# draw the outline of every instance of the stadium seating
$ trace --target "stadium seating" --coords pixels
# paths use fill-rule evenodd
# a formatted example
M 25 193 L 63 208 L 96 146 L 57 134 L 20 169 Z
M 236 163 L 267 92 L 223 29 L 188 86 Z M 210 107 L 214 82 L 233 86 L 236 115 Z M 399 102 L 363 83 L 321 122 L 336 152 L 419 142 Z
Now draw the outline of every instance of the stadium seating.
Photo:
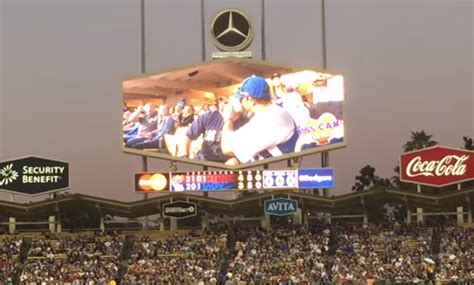
M 428 279 L 429 265 L 426 260 L 434 260 L 435 279 L 432 284 L 472 284 L 474 280 L 474 230 L 472 226 L 460 227 L 450 227 L 437 231 L 425 225 L 410 225 L 393 223 L 364 226 L 322 224 L 318 226 L 293 225 L 275 226 L 271 230 L 239 223 L 226 225 L 218 224 L 192 234 L 187 231 L 162 232 L 152 231 L 146 232 L 102 233 L 98 232 L 50 234 L 38 234 L 31 238 L 31 247 L 27 249 L 30 236 L 0 236 L 0 284 L 12 284 L 18 277 L 21 284 L 108 284 L 113 281 L 122 284 L 219 284 L 318 284 L 393 284 L 404 283 L 416 284 Z M 440 234 L 439 252 L 432 251 L 432 238 Z M 29 250 L 24 263 L 21 267 L 21 251 Z M 336 243 L 330 246 L 330 240 Z

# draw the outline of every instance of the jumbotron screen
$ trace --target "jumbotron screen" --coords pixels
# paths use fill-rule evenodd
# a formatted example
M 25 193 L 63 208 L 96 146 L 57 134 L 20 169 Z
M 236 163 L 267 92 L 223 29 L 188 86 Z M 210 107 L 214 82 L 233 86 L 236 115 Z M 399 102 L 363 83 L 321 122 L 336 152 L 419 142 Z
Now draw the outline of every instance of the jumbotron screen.
M 314 169 L 267 170 L 214 171 L 189 172 L 152 173 L 148 172 L 135 174 L 134 183 L 136 192 L 150 193 L 165 192 L 184 192 L 244 190 L 297 189 L 334 188 L 334 172 L 332 168 L 316 168 Z
M 243 169 L 249 167 L 311 154 L 345 146 L 345 133 L 343 116 L 344 84 L 342 76 L 314 70 L 274 65 L 259 61 L 239 59 L 222 59 L 171 71 L 129 80 L 123 81 L 123 112 L 122 123 L 123 129 L 122 140 L 124 151 L 128 153 L 215 167 L 223 169 Z

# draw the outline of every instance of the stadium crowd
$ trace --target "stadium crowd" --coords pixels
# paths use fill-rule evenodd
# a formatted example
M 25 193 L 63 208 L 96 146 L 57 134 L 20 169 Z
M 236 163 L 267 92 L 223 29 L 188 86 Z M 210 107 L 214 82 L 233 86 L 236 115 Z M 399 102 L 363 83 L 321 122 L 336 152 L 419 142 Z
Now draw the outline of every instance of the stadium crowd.
M 14 237 L 4 236 L 2 239 L 0 236 L 0 284 L 12 284 L 15 272 L 15 267 L 19 258 L 20 246 L 22 241 L 21 237 L 13 236 Z
M 96 233 L 94 234 L 62 235 L 44 234 L 38 237 L 33 237 L 29 251 L 29 257 L 27 262 L 20 277 L 21 284 L 108 284 L 108 281 L 117 279 L 118 265 L 117 258 L 122 248 L 123 238 L 111 232 L 107 235 Z
M 135 245 L 132 261 L 121 283 L 124 284 L 216 284 L 220 265 L 226 252 L 227 234 L 221 232 L 211 231 L 207 231 L 201 236 L 174 236 L 162 241 L 151 240 L 148 236 L 135 243 Z
M 395 223 L 361 226 L 329 224 L 276 226 L 270 229 L 242 224 L 227 225 L 221 224 L 214 228 L 197 233 L 165 236 L 167 237 L 143 236 L 136 240 L 123 275 L 118 274 L 120 270 L 119 257 L 124 241 L 123 235 L 113 234 L 46 234 L 32 238 L 28 260 L 22 269 L 20 276 L 21 284 L 114 284 L 121 277 L 121 284 L 217 284 L 219 279 L 227 285 L 240 284 L 422 284 L 430 279 L 436 284 L 472 284 L 474 280 L 474 236 L 472 227 L 448 227 L 440 230 L 441 240 L 439 254 L 434 254 L 432 247 L 433 228 L 424 224 L 410 225 Z M 13 284 L 14 268 L 19 256 L 22 239 L 18 236 L 3 236 L 0 240 L 1 265 L 0 284 Z M 224 264 L 228 265 L 222 270 Z

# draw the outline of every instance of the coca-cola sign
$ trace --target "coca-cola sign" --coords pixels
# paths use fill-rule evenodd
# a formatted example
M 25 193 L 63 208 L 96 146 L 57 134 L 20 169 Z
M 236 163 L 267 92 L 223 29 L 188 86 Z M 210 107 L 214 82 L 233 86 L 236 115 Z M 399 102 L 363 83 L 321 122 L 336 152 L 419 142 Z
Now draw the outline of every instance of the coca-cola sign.
M 400 158 L 400 180 L 413 183 L 440 187 L 465 181 L 474 180 L 474 151 L 436 146 L 402 154 Z

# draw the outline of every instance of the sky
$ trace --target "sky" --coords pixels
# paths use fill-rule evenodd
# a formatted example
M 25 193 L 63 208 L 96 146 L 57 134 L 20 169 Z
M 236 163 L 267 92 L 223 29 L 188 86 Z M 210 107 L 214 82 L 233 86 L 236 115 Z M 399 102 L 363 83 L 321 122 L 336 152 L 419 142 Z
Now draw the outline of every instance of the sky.
M 81 1 L 77 0 L 0 0 L 0 161 L 31 155 L 35 155 L 69 162 L 71 169 L 71 192 L 125 200 L 137 200 L 143 197 L 132 192 L 133 173 L 141 171 L 141 157 L 122 154 L 120 138 L 122 97 L 120 90 L 122 80 L 140 75 L 144 58 L 146 72 L 155 72 L 201 62 L 203 52 L 200 1 L 185 1 L 145 0 L 144 22 L 145 47 L 142 46 L 142 19 L 140 1 L 124 0 Z M 345 75 L 347 147 L 330 153 L 330 164 L 336 171 L 335 195 L 349 192 L 359 169 L 368 164 L 374 166 L 379 176 L 390 177 L 404 145 L 412 131 L 425 129 L 443 146 L 462 147 L 462 136 L 474 136 L 473 37 L 473 1 L 465 0 L 406 1 L 392 0 L 326 0 L 325 7 L 327 69 Z M 251 0 L 228 1 L 204 0 L 204 53 L 208 59 L 215 49 L 208 37 L 210 21 L 220 10 L 230 7 L 238 8 L 249 14 L 257 34 L 249 48 L 257 59 L 261 59 L 263 47 L 266 60 L 279 64 L 314 67 L 319 70 L 323 65 L 321 1 L 303 1 L 264 0 L 265 13 L 262 19 L 262 6 Z M 168 171 L 170 162 L 150 160 L 149 170 Z M 303 158 L 303 167 L 317 167 L 321 163 L 318 155 Z M 179 163 L 180 170 L 196 170 L 200 168 Z M 287 163 L 275 163 L 270 168 L 284 168 Z M 17 195 L 15 201 L 25 201 L 29 199 Z M 0 194 L 0 199 L 10 199 L 9 194 Z M 218 197 L 230 197 L 227 193 Z

